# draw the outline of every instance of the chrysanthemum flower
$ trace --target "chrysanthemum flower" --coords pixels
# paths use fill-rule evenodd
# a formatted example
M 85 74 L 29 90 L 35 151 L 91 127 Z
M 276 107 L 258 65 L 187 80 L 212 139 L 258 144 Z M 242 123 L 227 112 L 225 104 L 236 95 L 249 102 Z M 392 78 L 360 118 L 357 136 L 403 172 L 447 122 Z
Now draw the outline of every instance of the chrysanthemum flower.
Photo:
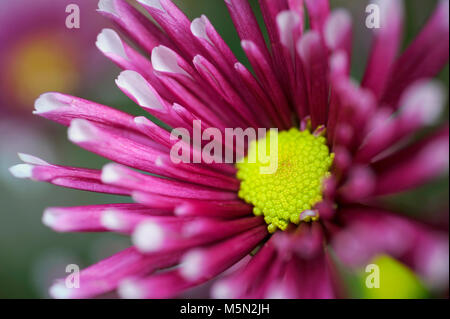
M 243 298 L 330 298 L 343 296 L 336 277 L 335 260 L 349 266 L 362 266 L 378 254 L 388 254 L 411 268 L 430 286 L 448 285 L 448 235 L 422 223 L 391 212 L 377 204 L 378 197 L 412 189 L 448 169 L 448 126 L 418 140 L 413 137 L 418 130 L 436 122 L 444 102 L 443 89 L 430 79 L 447 63 L 449 52 L 449 1 L 442 1 L 421 32 L 402 54 L 397 57 L 402 35 L 402 1 L 378 1 L 381 13 L 381 28 L 375 30 L 372 48 L 362 83 L 356 83 L 349 78 L 351 50 L 352 20 L 345 10 L 331 11 L 327 0 L 305 0 L 311 30 L 304 30 L 305 14 L 302 0 L 259 0 L 270 42 L 268 47 L 248 2 L 244 0 L 225 0 L 253 72 L 240 63 L 205 16 L 190 21 L 170 0 L 139 0 L 161 29 L 123 0 L 100 0 L 99 12 L 113 20 L 124 35 L 141 47 L 143 54 L 122 40 L 114 30 L 106 29 L 98 36 L 97 47 L 124 70 L 115 81 L 121 90 L 149 113 L 172 128 L 185 128 L 191 133 L 193 120 L 202 120 L 203 128 L 279 128 L 278 171 L 263 176 L 258 170 L 264 163 L 244 161 L 235 166 L 217 161 L 210 163 L 173 163 L 169 152 L 176 141 L 170 140 L 170 132 L 144 117 L 135 117 L 99 104 L 59 93 L 44 93 L 35 103 L 35 114 L 68 126 L 68 139 L 83 148 L 113 161 L 101 170 L 55 165 L 29 155 L 19 155 L 25 163 L 10 168 L 14 175 L 70 188 L 132 197 L 136 202 L 89 206 L 47 208 L 43 218 L 45 224 L 57 231 L 112 231 L 132 236 L 133 246 L 82 271 L 79 289 L 68 289 L 61 280 L 50 289 L 54 297 L 84 298 L 117 290 L 122 297 L 155 298 L 171 297 L 218 277 L 212 288 L 212 297 Z M 247 156 L 256 151 L 271 135 L 250 143 Z

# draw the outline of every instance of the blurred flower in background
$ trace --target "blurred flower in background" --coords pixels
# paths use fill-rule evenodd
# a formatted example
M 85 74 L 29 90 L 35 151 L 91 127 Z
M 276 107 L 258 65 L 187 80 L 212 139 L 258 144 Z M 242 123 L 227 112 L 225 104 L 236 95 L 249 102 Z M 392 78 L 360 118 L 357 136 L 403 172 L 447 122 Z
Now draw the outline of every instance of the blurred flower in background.
M 44 91 L 66 91 L 75 93 L 91 87 L 98 79 L 102 71 L 108 64 L 101 60 L 93 45 L 96 35 L 105 22 L 95 11 L 97 1 L 89 0 L 21 0 L 11 1 L 1 0 L 0 5 L 0 67 L 2 71 L 0 75 L 0 108 L 7 108 L 9 112 L 26 111 L 22 113 L 30 114 L 35 98 Z M 80 14 L 80 23 L 79 28 L 68 28 L 65 21 L 72 11 L 66 9 L 69 4 L 78 6 Z
M 30 121 L 35 99 L 44 91 L 65 91 L 87 95 L 104 88 L 95 84 L 104 73 L 111 69 L 111 65 L 103 59 L 93 44 L 97 34 L 107 22 L 96 14 L 96 1 L 88 0 L 37 0 L 33 1 L 25 0 L 10 1 L 0 0 L 0 69 L 0 121 L 2 156 L 0 160 L 0 167 L 5 168 L 13 154 L 23 146 L 28 145 L 49 158 L 54 158 L 53 149 L 57 140 L 46 138 L 54 129 L 43 121 Z M 77 5 L 79 24 L 74 28 L 66 23 L 67 18 L 72 12 L 69 5 Z M 34 143 L 31 139 L 32 135 L 37 137 Z

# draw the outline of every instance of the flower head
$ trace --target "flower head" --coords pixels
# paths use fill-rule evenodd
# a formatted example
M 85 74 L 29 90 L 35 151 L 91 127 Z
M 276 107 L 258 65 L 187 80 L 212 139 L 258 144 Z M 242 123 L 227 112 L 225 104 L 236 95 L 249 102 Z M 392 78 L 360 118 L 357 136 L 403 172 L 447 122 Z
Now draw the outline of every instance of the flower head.
M 328 0 L 305 0 L 311 28 L 304 30 L 305 13 L 303 1 L 259 0 L 270 42 L 269 49 L 247 0 L 225 0 L 254 74 L 239 62 L 205 16 L 190 21 L 170 0 L 139 0 L 161 29 L 124 0 L 100 0 L 98 11 L 115 22 L 124 35 L 139 45 L 145 54 L 141 54 L 109 28 L 101 32 L 95 45 L 109 58 L 124 70 L 115 81 L 119 88 L 146 111 L 170 127 L 195 135 L 193 124 L 201 122 L 200 132 L 204 135 L 210 127 L 225 133 L 228 128 L 275 128 L 279 130 L 245 143 L 245 157 L 235 165 L 225 162 L 223 154 L 192 162 L 174 162 L 170 156 L 175 143 L 169 131 L 144 117 L 136 117 L 96 103 L 59 93 L 45 93 L 35 103 L 35 113 L 69 127 L 68 139 L 83 148 L 114 161 L 101 170 L 55 165 L 29 155 L 20 154 L 24 163 L 10 168 L 13 175 L 76 189 L 133 197 L 135 203 L 47 208 L 42 221 L 57 231 L 112 231 L 132 236 L 133 246 L 82 271 L 79 289 L 68 290 L 61 280 L 50 289 L 53 296 L 79 298 L 93 296 L 117 289 L 121 296 L 131 298 L 157 298 L 172 297 L 215 278 L 211 296 L 219 298 L 340 298 L 342 291 L 336 288 L 336 259 L 331 258 L 330 249 L 334 250 L 338 261 L 348 266 L 361 266 L 380 254 L 389 254 L 414 270 L 432 287 L 448 281 L 448 267 L 442 266 L 448 258 L 448 234 L 391 212 L 379 205 L 378 197 L 414 188 L 448 169 L 448 125 L 414 143 L 411 138 L 418 130 L 435 122 L 444 104 L 443 88 L 431 79 L 448 61 L 448 1 L 442 1 L 417 38 L 397 57 L 400 44 L 403 6 L 402 1 L 377 1 L 383 13 L 383 26 L 375 32 L 366 72 L 360 84 L 350 79 L 352 21 L 349 14 L 341 9 L 330 12 Z M 277 170 L 268 175 L 259 170 L 267 163 L 248 159 L 277 139 Z M 183 141 L 180 150 L 190 150 L 193 158 L 200 154 L 189 139 Z M 220 149 L 236 151 L 237 146 L 225 138 L 219 138 Z

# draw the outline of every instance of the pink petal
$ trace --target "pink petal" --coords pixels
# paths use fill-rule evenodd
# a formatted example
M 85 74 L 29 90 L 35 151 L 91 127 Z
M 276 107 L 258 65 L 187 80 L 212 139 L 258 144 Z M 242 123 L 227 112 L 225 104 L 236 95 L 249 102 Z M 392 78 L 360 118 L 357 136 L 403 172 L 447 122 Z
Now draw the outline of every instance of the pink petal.
M 68 288 L 64 280 L 57 281 L 50 289 L 50 295 L 55 298 L 62 299 L 88 298 L 95 296 L 114 290 L 124 278 L 132 276 L 141 276 L 149 274 L 158 269 L 165 268 L 175 265 L 179 259 L 179 254 L 149 255 L 143 255 L 137 252 L 134 247 L 130 247 L 81 271 L 80 276 L 79 288 Z M 66 277 L 66 281 L 71 279 Z
M 449 0 L 441 0 L 438 5 L 434 13 L 420 33 L 401 56 L 400 56 L 392 67 L 392 75 L 389 79 L 384 93 L 380 101 L 395 109 L 397 105 L 398 100 L 404 89 L 417 80 L 423 78 L 430 78 L 434 76 L 447 64 L 449 57 Z
M 328 114 L 328 81 L 327 77 L 328 69 L 327 53 L 319 34 L 314 31 L 310 31 L 301 38 L 297 45 L 297 50 L 302 60 L 307 87 L 309 106 L 313 128 L 326 123 L 326 121 Z
M 402 41 L 403 17 L 403 2 L 399 0 L 380 0 L 376 3 L 380 6 L 380 18 L 382 19 L 379 29 L 374 29 L 375 33 L 371 51 L 366 70 L 362 82 L 362 86 L 367 88 L 373 91 L 378 100 L 381 97 L 386 88 L 389 78 L 392 74 L 392 68 Z
M 199 248 L 192 250 L 183 256 L 182 264 L 180 270 L 183 277 L 191 281 L 196 281 L 202 279 L 211 279 L 230 267 L 251 252 L 255 247 L 267 234 L 267 227 L 263 225 L 243 233 L 227 240 L 203 249 Z
M 136 43 L 149 52 L 156 46 L 160 44 L 171 45 L 170 41 L 165 34 L 164 34 L 149 20 L 140 12 L 125 1 L 123 0 L 101 0 L 99 3 L 99 7 L 98 11 L 115 22 L 122 31 Z
M 373 164 L 377 177 L 375 195 L 384 195 L 404 191 L 418 186 L 448 171 L 449 159 L 449 128 L 445 127 L 430 137 L 424 139 L 420 142 L 377 162 Z

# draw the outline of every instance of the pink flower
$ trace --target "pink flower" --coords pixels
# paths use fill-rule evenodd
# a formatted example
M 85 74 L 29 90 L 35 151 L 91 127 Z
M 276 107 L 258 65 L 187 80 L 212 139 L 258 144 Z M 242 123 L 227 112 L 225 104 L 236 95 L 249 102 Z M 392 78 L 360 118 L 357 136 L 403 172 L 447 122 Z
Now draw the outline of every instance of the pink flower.
M 79 289 L 67 289 L 61 280 L 50 289 L 53 296 L 76 298 L 91 297 L 117 289 L 122 297 L 151 298 L 172 297 L 217 277 L 212 290 L 212 297 L 243 298 L 342 298 L 334 263 L 329 254 L 331 246 L 340 261 L 351 267 L 364 265 L 379 253 L 389 254 L 412 268 L 432 288 L 448 284 L 448 234 L 425 224 L 391 212 L 379 205 L 377 198 L 414 188 L 443 173 L 448 167 L 448 125 L 414 143 L 412 137 L 417 131 L 436 122 L 444 103 L 443 88 L 430 79 L 448 62 L 449 1 L 442 1 L 421 32 L 402 54 L 396 56 L 401 42 L 403 5 L 401 1 L 381 1 L 382 27 L 376 30 L 367 68 L 361 85 L 349 78 L 351 49 L 352 21 L 346 10 L 330 11 L 327 0 L 305 0 L 312 30 L 305 31 L 303 0 L 259 0 L 270 41 L 269 50 L 247 0 L 225 0 L 254 74 L 239 62 L 205 16 L 190 21 L 170 0 L 138 0 L 162 29 L 156 26 L 123 0 L 100 0 L 99 12 L 114 21 L 125 36 L 139 45 L 151 61 L 121 39 L 114 30 L 102 30 L 96 44 L 103 53 L 123 69 L 116 82 L 120 89 L 149 113 L 171 127 L 192 130 L 192 120 L 201 120 L 207 128 L 276 128 L 280 129 L 280 173 L 266 178 L 248 171 L 246 164 L 234 166 L 224 163 L 174 163 L 169 156 L 173 143 L 168 131 L 143 117 L 135 117 L 103 105 L 59 93 L 45 93 L 35 103 L 35 113 L 69 127 L 68 136 L 72 143 L 115 162 L 104 166 L 102 170 L 53 165 L 30 155 L 19 154 L 24 163 L 11 168 L 13 175 L 71 188 L 133 197 L 135 203 L 49 208 L 44 212 L 43 223 L 57 231 L 113 231 L 132 236 L 133 246 L 82 271 Z M 286 216 L 284 208 L 290 209 L 299 203 L 305 208 Z M 311 177 L 318 168 L 327 170 L 322 179 Z

